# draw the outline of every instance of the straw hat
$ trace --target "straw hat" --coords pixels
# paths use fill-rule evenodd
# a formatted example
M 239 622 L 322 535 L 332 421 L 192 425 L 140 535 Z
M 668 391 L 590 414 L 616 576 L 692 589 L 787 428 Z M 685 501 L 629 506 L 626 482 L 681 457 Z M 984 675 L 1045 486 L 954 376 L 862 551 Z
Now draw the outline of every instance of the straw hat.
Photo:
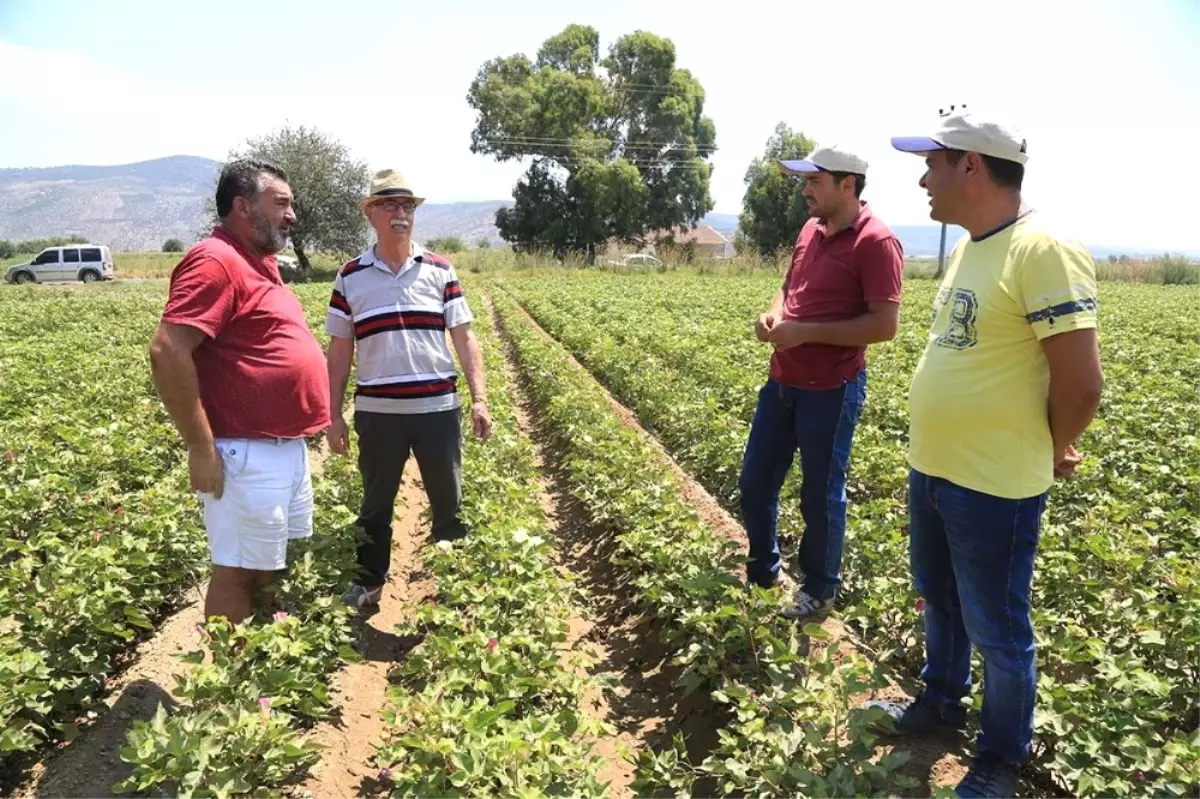
M 361 208 L 366 209 L 367 205 L 382 199 L 394 197 L 405 197 L 413 199 L 418 206 L 424 202 L 426 198 L 416 196 L 403 174 L 396 170 L 390 169 L 385 169 L 376 173 L 372 178 L 368 195 L 360 199 L 359 203 Z

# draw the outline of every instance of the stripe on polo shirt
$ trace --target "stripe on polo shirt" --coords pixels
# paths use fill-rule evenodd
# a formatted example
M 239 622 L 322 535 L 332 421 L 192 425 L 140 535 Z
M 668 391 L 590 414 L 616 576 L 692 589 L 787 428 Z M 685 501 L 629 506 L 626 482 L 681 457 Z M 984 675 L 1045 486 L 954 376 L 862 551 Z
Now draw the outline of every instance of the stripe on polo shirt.
M 331 310 L 346 318 L 350 318 L 351 310 L 350 305 L 342 293 L 334 289 L 331 295 L 329 306 Z
M 463 297 L 463 292 L 458 281 L 454 280 L 447 283 L 443 293 L 443 301 L 447 303 L 453 300 L 458 299 Z
M 403 399 L 418 399 L 442 396 L 456 392 L 457 375 L 447 377 L 433 377 L 425 379 L 415 379 L 411 376 L 397 378 L 375 380 L 365 384 L 360 382 L 356 387 L 355 396 Z
M 356 339 L 361 340 L 377 334 L 391 332 L 402 332 L 414 330 L 426 330 L 445 331 L 445 321 L 443 313 L 420 310 L 398 310 L 393 307 L 378 313 L 374 312 L 368 317 L 354 323 Z

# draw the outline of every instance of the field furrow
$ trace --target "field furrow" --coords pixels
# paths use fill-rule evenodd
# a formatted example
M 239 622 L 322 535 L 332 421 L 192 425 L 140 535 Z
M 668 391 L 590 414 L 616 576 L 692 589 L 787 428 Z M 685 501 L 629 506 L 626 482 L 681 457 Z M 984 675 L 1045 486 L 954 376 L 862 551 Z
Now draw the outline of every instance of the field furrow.
M 1067 789 L 1087 795 L 1151 784 L 1170 794 L 1196 784 L 1198 706 L 1190 695 L 1197 671 L 1197 582 L 1195 497 L 1200 489 L 1200 445 L 1195 434 L 1195 386 L 1200 380 L 1200 350 L 1192 294 L 1184 289 L 1106 284 L 1102 293 L 1102 347 L 1109 386 L 1098 419 L 1078 445 L 1088 459 L 1078 476 L 1055 487 L 1046 517 L 1034 601 L 1039 650 L 1038 763 Z M 757 385 L 765 379 L 766 347 L 752 338 L 751 321 L 778 287 L 773 276 L 716 279 L 693 275 L 643 276 L 590 275 L 568 283 L 537 277 L 505 278 L 506 284 L 537 319 L 660 435 L 675 455 L 731 508 L 736 501 L 736 481 Z M 844 618 L 858 628 L 872 647 L 914 672 L 920 661 L 920 626 L 907 569 L 904 449 L 907 437 L 905 392 L 923 342 L 932 283 L 910 283 L 897 339 L 870 352 L 867 409 L 857 432 L 851 473 Z M 1154 313 L 1182 320 L 1175 336 L 1150 336 Z M 798 515 L 784 511 L 780 522 L 798 536 Z M 757 309 L 746 298 L 751 286 L 759 288 Z M 680 345 L 679 328 L 699 352 Z M 704 353 L 706 341 L 728 343 Z
M 571 622 L 582 617 L 583 603 L 575 577 L 555 567 L 555 544 L 539 499 L 539 476 L 531 443 L 517 427 L 512 388 L 506 380 L 503 357 L 482 313 L 475 325 L 487 365 L 489 405 L 496 429 L 487 443 L 472 438 L 465 422 L 463 519 L 472 531 L 465 539 L 431 545 L 421 553 L 436 585 L 436 600 L 421 606 L 399 633 L 422 641 L 395 671 L 384 720 L 385 738 L 374 759 L 394 796 L 510 794 L 600 796 L 607 792 L 599 777 L 605 761 L 593 751 L 596 739 L 615 734 L 608 724 L 587 711 L 584 700 L 590 686 L 588 652 L 570 650 Z
M 864 717 L 855 710 L 857 697 L 883 684 L 882 676 L 847 646 L 828 641 L 832 636 L 819 625 L 806 625 L 802 631 L 779 616 L 780 595 L 760 589 L 748 591 L 741 585 L 738 546 L 701 523 L 694 509 L 680 498 L 680 483 L 652 446 L 611 408 L 603 391 L 563 348 L 539 332 L 511 299 L 500 295 L 496 306 L 540 415 L 561 446 L 571 489 L 595 521 L 604 521 L 619 545 L 617 560 L 631 570 L 644 599 L 665 622 L 664 639 L 678 651 L 677 662 L 684 667 L 678 684 L 685 693 L 704 691 L 728 709 L 714 745 L 701 752 L 681 734 L 667 748 L 639 757 L 638 791 L 719 791 L 782 794 L 813 791 L 837 794 L 880 790 L 887 786 L 912 787 L 916 782 L 898 772 L 903 760 L 889 753 L 873 761 L 872 739 L 863 732 Z

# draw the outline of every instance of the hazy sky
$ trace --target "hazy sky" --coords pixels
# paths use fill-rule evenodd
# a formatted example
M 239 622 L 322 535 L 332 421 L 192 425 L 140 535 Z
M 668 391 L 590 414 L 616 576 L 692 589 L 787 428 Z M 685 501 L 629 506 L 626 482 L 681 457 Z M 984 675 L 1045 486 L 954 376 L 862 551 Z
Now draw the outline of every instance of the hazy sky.
M 956 103 L 996 108 L 1022 128 L 1030 142 L 1025 195 L 1037 208 L 1054 213 L 1090 244 L 1200 250 L 1200 0 L 1004 0 L 893 0 L 687 3 L 640 0 L 577 4 L 542 0 L 401 2 L 213 0 L 180 3 L 142 0 L 0 0 L 0 167 L 122 163 L 181 153 L 222 159 L 230 149 L 286 123 L 313 125 L 341 140 L 373 169 L 394 165 L 433 200 L 507 198 L 524 165 L 498 163 L 468 151 L 474 116 L 465 99 L 471 81 L 486 58 L 523 52 L 533 56 L 542 40 L 574 22 L 597 28 L 603 50 L 620 35 L 643 28 L 675 41 L 678 65 L 692 71 L 707 92 L 706 110 L 718 130 L 712 190 L 718 212 L 739 213 L 745 169 L 781 120 L 823 143 L 851 143 L 870 164 L 866 198 L 893 225 L 927 222 L 926 196 L 917 186 L 921 159 L 891 150 L 889 136 L 925 132 L 941 106 Z

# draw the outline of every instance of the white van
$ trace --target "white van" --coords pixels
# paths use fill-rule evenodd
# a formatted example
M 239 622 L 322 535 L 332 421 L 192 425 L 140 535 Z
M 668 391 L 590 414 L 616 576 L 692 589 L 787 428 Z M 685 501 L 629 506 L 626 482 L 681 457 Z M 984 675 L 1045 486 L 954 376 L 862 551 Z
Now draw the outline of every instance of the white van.
M 38 256 L 27 263 L 14 265 L 7 270 L 5 278 L 8 283 L 20 283 L 63 281 L 80 281 L 88 283 L 114 279 L 114 268 L 110 247 L 102 245 L 80 244 L 46 248 Z

